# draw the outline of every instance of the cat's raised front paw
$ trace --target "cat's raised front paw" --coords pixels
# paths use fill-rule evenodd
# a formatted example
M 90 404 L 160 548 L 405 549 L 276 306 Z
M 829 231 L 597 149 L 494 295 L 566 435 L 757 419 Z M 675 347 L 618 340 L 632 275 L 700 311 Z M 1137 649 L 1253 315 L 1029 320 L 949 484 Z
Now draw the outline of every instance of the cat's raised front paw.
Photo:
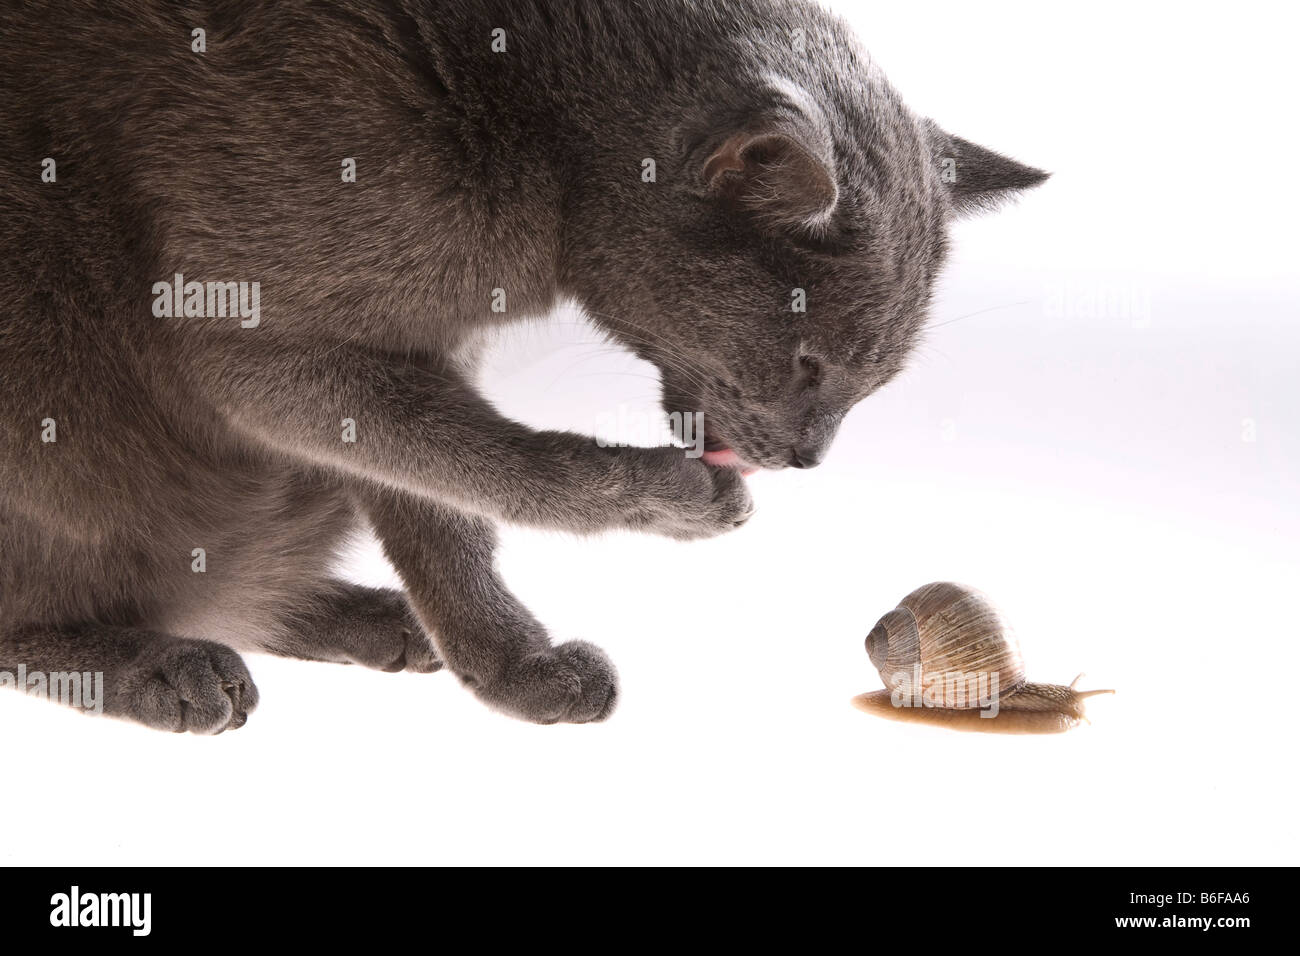
M 738 469 L 706 465 L 702 460 L 687 458 L 680 448 L 644 449 L 654 467 L 653 481 L 649 482 L 648 494 L 635 499 L 629 526 L 684 540 L 713 537 L 743 525 L 754 514 L 755 506 L 743 476 Z

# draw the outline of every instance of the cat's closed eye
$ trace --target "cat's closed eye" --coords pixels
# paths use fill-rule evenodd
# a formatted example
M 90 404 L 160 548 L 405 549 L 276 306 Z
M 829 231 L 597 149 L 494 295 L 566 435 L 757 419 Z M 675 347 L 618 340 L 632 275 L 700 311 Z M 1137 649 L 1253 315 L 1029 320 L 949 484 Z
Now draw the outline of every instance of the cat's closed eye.
M 821 360 L 809 354 L 801 354 L 798 360 L 804 376 L 803 387 L 808 390 L 816 389 L 821 383 L 823 372 L 823 366 Z

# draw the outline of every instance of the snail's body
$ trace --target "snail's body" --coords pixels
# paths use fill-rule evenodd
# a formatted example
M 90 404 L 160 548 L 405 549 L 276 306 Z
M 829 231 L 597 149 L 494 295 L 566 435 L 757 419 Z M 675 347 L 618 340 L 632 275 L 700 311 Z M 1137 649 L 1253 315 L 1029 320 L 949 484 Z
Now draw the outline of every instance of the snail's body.
M 936 707 L 901 707 L 894 704 L 892 691 L 884 690 L 866 693 L 853 698 L 853 705 L 864 711 L 898 721 L 930 724 L 960 731 L 1017 734 L 1061 733 L 1076 727 L 1087 718 L 1083 714 L 1082 698 L 1096 692 L 1077 692 L 1070 687 L 1029 682 L 1016 693 L 1000 698 L 996 712 L 988 717 L 983 709 L 963 709 Z
M 899 607 L 882 617 L 866 639 L 867 651 L 888 689 L 855 696 L 853 704 L 864 711 L 895 720 L 948 727 L 955 730 L 998 733 L 1061 733 L 1085 721 L 1084 698 L 1109 691 L 1080 691 L 1071 686 L 1028 682 L 1018 643 L 989 601 L 975 589 L 941 581 L 917 589 L 902 600 Z

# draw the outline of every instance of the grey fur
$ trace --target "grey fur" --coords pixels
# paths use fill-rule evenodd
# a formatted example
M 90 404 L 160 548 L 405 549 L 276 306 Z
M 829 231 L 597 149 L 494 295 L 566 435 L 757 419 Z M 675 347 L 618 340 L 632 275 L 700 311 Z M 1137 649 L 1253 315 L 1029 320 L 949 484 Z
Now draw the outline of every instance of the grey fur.
M 616 675 L 601 651 L 586 643 L 556 645 L 499 580 L 492 563 L 496 521 L 587 533 L 626 527 L 687 539 L 714 536 L 744 522 L 754 507 L 740 476 L 668 449 L 602 448 L 579 434 L 533 431 L 499 415 L 472 385 L 479 333 L 575 298 L 602 330 L 662 370 L 665 411 L 705 411 L 711 434 L 760 467 L 817 463 L 849 408 L 900 370 L 922 321 L 952 215 L 1043 179 L 1043 174 L 957 139 L 910 113 L 833 16 L 795 0 L 366 0 L 187 7 L 145 0 L 51 5 L 8 5 L 0 15 L 0 302 L 0 666 L 106 672 L 111 713 L 167 729 L 212 732 L 240 725 L 258 697 L 238 649 L 431 672 L 443 663 L 492 707 L 538 722 L 602 720 L 615 705 Z M 259 281 L 262 320 L 154 317 L 152 285 L 177 273 L 199 281 Z M 406 598 L 332 581 L 328 571 L 343 540 L 369 521 L 406 585 Z M 343 158 L 357 158 L 357 182 L 340 182 Z M 807 290 L 807 314 L 790 310 L 793 288 Z M 43 158 L 57 160 L 57 182 L 40 181 Z M 948 152 L 958 161 L 956 184 L 940 175 Z M 206 53 L 191 51 L 192 28 L 206 29 Z M 506 290 L 507 313 L 490 311 L 494 288 Z M 341 420 L 356 421 L 357 442 L 340 440 Z M 41 442 L 42 421 L 57 422 L 57 442 Z M 506 52 L 491 51 L 493 28 L 505 29 Z M 641 181 L 645 157 L 657 161 L 656 182 Z M 191 570 L 193 548 L 207 552 L 205 572 Z

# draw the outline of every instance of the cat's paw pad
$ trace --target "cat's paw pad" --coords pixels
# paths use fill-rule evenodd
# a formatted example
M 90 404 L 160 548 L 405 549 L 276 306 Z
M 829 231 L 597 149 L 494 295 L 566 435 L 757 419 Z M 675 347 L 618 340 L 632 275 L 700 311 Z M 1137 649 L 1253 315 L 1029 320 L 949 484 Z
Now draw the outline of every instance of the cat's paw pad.
M 207 641 L 178 640 L 149 647 L 119 680 L 116 690 L 119 714 L 158 729 L 209 735 L 241 727 L 258 704 L 258 692 L 241 657 L 229 647 Z
M 745 523 L 754 512 L 754 503 L 740 469 L 709 465 L 701 458 L 688 458 L 682 449 L 673 447 L 621 449 L 617 461 L 628 477 L 623 496 L 627 504 L 625 523 L 629 528 L 648 531 L 683 540 L 712 537 L 734 529 Z
M 755 505 L 742 472 L 737 468 L 709 466 L 713 481 L 713 495 L 706 509 L 705 521 L 721 531 L 739 527 L 748 521 L 755 512 Z
M 741 471 L 732 468 L 708 466 L 697 460 L 688 460 L 684 466 L 691 482 L 682 486 L 682 492 L 670 501 L 667 511 L 657 523 L 659 531 L 675 538 L 689 540 L 712 537 L 735 529 L 747 522 L 756 508 Z
M 606 719 L 613 710 L 617 699 L 617 674 L 611 662 L 600 648 L 582 641 L 573 641 L 530 654 L 512 663 L 501 677 L 490 685 L 475 688 L 480 697 L 492 706 L 513 716 L 541 724 L 597 722 Z

